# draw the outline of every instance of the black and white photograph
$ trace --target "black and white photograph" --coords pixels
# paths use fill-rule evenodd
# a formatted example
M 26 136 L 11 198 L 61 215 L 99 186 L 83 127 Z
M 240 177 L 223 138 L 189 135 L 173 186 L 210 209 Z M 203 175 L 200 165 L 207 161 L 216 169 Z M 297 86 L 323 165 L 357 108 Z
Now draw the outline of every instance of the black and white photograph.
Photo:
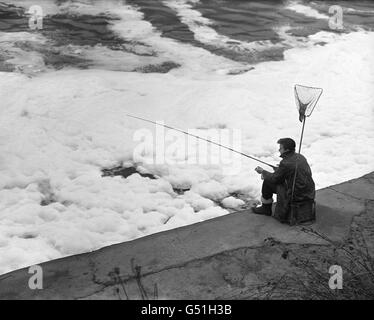
M 134 300 L 132 318 L 188 318 L 198 315 L 228 317 L 236 315 L 234 301 L 281 300 L 374 300 L 374 1 L 362 0 L 0 0 L 0 300 Z

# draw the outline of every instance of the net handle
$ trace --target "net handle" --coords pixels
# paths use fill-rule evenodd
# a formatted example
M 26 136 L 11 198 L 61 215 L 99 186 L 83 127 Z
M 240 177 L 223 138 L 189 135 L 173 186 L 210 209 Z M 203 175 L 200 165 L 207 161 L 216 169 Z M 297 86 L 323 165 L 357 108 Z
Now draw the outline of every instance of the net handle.
M 306 119 L 306 117 L 304 114 L 302 130 L 300 140 L 299 147 L 299 151 L 297 155 L 296 156 L 296 161 L 295 172 L 293 180 L 292 188 L 291 199 L 291 205 L 293 204 L 294 200 L 294 194 L 296 179 L 298 167 L 298 157 L 301 151 L 302 142 L 303 138 L 304 131 Z M 292 211 L 292 208 L 291 209 Z
M 306 117 L 304 114 L 303 123 L 302 130 L 300 140 L 299 146 L 299 150 L 298 153 L 302 152 L 301 151 L 302 142 L 303 138 L 304 131 L 306 119 Z

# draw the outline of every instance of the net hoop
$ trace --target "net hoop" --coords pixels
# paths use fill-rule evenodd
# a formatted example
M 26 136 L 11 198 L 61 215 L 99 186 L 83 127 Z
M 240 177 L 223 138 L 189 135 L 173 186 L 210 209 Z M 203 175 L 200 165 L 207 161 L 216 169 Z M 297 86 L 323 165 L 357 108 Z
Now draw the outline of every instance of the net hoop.
M 304 117 L 309 117 L 312 113 L 324 89 L 315 87 L 307 86 L 297 84 L 294 86 L 294 90 L 296 105 L 300 116 L 298 120 L 303 121 Z

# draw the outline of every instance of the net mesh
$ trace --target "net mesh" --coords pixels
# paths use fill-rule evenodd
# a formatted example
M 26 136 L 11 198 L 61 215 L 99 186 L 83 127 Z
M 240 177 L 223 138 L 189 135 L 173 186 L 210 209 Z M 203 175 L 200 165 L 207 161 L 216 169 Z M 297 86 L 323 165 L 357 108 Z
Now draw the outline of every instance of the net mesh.
M 294 90 L 297 108 L 299 112 L 299 119 L 302 123 L 304 117 L 309 117 L 312 113 L 316 104 L 318 101 L 321 95 L 323 90 L 322 88 L 318 88 L 299 85 L 295 85 Z

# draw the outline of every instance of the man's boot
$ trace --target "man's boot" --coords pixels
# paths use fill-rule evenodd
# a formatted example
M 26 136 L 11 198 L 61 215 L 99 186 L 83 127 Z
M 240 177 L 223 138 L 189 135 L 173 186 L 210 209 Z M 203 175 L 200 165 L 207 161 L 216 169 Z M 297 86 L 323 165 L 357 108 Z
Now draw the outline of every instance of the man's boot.
M 270 216 L 272 215 L 272 204 L 273 200 L 271 199 L 266 199 L 262 198 L 262 206 L 257 207 L 253 207 L 252 210 L 255 214 Z

